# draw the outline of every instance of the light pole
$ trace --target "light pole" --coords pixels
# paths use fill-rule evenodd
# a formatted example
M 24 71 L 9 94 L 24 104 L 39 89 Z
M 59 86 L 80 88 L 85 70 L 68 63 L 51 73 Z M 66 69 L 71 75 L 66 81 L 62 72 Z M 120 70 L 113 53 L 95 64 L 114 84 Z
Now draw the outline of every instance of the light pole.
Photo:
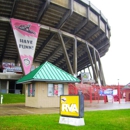
M 117 79 L 118 81 L 118 87 L 119 85 L 119 79 Z

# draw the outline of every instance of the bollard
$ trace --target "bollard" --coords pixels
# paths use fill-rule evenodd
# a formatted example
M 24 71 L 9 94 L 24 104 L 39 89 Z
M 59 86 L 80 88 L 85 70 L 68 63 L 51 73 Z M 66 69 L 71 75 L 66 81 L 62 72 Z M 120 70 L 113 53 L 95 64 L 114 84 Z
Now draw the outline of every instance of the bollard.
M 3 102 L 3 95 L 1 95 L 1 105 Z

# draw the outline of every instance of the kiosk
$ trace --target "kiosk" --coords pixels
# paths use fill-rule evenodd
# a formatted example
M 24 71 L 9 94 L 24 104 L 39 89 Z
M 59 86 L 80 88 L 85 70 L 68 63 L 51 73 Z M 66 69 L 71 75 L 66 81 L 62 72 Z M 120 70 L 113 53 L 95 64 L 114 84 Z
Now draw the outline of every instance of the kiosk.
M 72 75 L 57 67 L 49 62 L 46 62 L 40 66 L 23 77 L 17 81 L 17 84 L 24 84 L 25 88 L 25 106 L 40 108 L 57 107 L 61 106 L 60 105 L 59 103 L 60 97 L 60 95 L 68 95 L 68 83 L 73 83 L 80 82 L 80 80 Z

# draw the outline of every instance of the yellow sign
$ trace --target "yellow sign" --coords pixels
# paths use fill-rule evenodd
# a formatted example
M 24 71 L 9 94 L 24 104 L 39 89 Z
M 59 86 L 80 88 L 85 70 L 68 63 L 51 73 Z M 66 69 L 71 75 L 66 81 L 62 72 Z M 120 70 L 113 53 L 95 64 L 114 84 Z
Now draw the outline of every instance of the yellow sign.
M 67 116 L 71 116 L 78 117 L 79 115 L 79 96 L 77 95 L 69 96 L 71 95 L 67 96 L 60 96 L 60 115 Z

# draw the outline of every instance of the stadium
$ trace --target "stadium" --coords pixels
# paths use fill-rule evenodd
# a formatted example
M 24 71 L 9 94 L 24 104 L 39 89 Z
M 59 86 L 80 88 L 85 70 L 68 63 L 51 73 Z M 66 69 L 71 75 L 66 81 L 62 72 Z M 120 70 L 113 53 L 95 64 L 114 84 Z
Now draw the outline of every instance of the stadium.
M 14 34 L 10 23 L 10 19 L 13 18 L 41 24 L 40 25 L 40 30 L 36 46 L 35 53 L 33 61 L 32 70 L 47 61 L 77 77 L 82 70 L 88 69 L 90 77 L 94 82 L 100 84 L 104 86 L 106 85 L 105 79 L 100 58 L 104 56 L 108 52 L 110 45 L 110 35 L 111 37 L 110 27 L 107 20 L 101 11 L 97 8 L 89 1 L 87 0 L 84 2 L 80 0 L 19 0 L 0 0 L 0 64 L 1 68 L 0 79 L 0 92 L 6 93 L 15 93 L 16 90 L 20 91 L 23 85 L 16 85 L 16 81 L 23 76 L 22 70 L 20 66 L 20 62 L 19 55 L 17 48 Z

